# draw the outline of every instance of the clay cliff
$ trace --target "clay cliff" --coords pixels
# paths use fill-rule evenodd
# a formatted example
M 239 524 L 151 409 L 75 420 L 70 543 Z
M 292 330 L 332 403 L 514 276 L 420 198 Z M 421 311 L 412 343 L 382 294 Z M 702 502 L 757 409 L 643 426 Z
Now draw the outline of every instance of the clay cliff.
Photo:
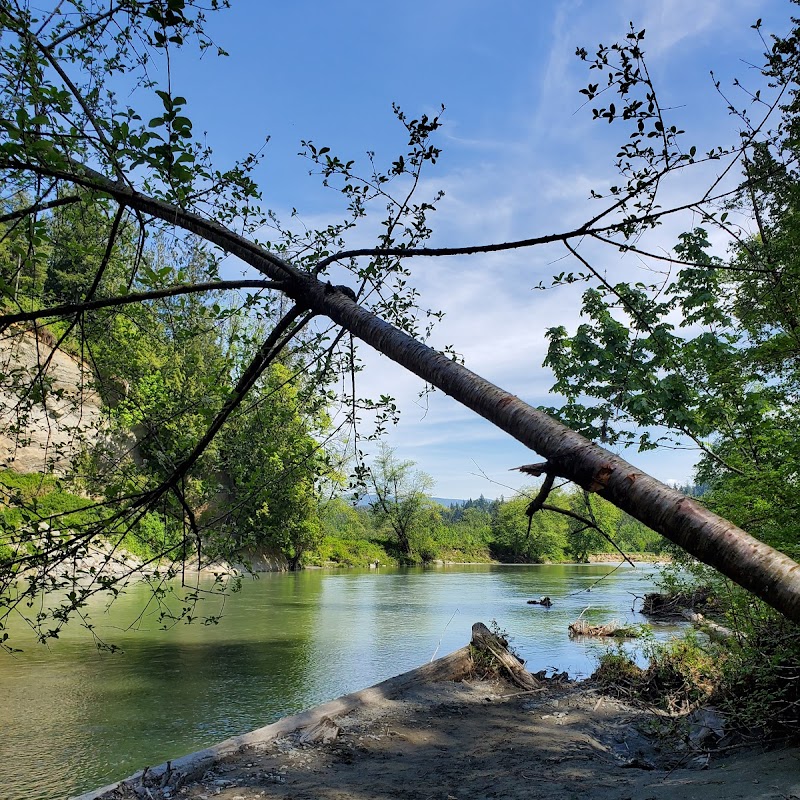
M 0 467 L 8 467 L 20 472 L 45 472 L 63 475 L 69 471 L 76 456 L 87 447 L 95 447 L 103 438 L 103 419 L 101 398 L 93 385 L 93 377 L 89 368 L 78 359 L 59 349 L 54 349 L 52 336 L 46 332 L 22 331 L 8 330 L 0 341 Z

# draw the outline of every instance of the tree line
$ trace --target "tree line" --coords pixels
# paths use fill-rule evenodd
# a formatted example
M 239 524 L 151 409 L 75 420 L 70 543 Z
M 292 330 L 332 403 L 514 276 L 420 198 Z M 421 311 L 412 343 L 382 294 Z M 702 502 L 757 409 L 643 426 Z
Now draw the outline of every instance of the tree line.
M 628 554 L 669 555 L 668 541 L 596 495 L 565 488 L 551 492 L 552 509 L 529 517 L 526 512 L 538 488 L 522 490 L 509 499 L 470 499 L 444 507 L 426 492 L 431 480 L 411 462 L 399 460 L 391 449 L 383 447 L 370 467 L 369 493 L 359 506 L 344 497 L 333 498 L 322 507 L 322 538 L 315 551 L 309 554 L 311 563 L 365 566 L 371 563 L 408 564 L 441 561 L 459 563 L 498 561 L 508 563 L 587 562 L 592 555 L 613 553 L 620 560 Z

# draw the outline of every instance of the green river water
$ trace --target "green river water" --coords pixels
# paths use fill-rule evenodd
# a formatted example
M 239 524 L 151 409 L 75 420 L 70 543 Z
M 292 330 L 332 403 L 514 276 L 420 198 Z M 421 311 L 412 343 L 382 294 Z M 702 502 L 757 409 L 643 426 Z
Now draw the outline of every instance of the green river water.
M 635 598 L 653 588 L 654 568 L 643 566 L 633 568 L 606 564 L 589 565 L 504 566 L 486 565 L 423 569 L 355 571 L 311 570 L 293 574 L 268 574 L 244 581 L 243 590 L 227 601 L 219 626 L 181 625 L 165 633 L 147 616 L 136 633 L 125 630 L 145 604 L 148 588 L 139 585 L 117 600 L 108 614 L 93 614 L 101 634 L 125 650 L 121 654 L 98 653 L 85 631 L 74 627 L 48 648 L 28 641 L 19 655 L 0 655 L 0 798 L 7 800 L 51 800 L 68 797 L 126 776 L 144 766 L 160 763 L 405 671 L 468 643 L 472 622 L 494 620 L 512 635 L 513 643 L 531 671 L 543 669 L 567 670 L 573 678 L 589 675 L 606 643 L 569 640 L 566 627 L 589 606 L 583 618 L 606 622 L 613 618 L 635 622 L 645 621 L 630 610 Z M 550 609 L 527 605 L 525 600 L 549 594 L 555 605 Z

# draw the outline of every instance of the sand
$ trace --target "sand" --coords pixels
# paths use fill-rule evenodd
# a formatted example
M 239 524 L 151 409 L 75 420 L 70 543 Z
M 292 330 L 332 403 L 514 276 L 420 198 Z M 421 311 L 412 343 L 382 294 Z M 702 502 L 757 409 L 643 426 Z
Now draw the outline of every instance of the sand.
M 123 788 L 111 794 L 116 797 L 187 798 L 191 800 L 251 800 L 277 797 L 286 800 L 365 800 L 375 798 L 458 800 L 488 798 L 565 800 L 575 798 L 735 800 L 741 798 L 800 799 L 800 751 L 797 747 L 705 749 L 705 744 L 688 745 L 685 737 L 663 735 L 663 724 L 648 711 L 604 695 L 590 683 L 552 684 L 539 691 L 524 693 L 502 681 L 439 682 L 414 686 L 394 699 L 383 699 L 325 723 L 317 734 L 336 737 L 329 741 L 305 742 L 302 731 L 241 751 L 218 762 L 199 781 L 166 791 Z M 662 737 L 650 735 L 660 726 Z

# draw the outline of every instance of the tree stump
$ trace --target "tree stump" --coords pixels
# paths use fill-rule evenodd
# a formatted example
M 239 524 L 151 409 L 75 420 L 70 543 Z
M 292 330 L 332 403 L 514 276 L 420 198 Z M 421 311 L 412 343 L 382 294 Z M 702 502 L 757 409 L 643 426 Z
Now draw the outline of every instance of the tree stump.
M 525 690 L 531 690 L 539 688 L 541 684 L 524 668 L 524 662 L 510 652 L 507 643 L 488 629 L 483 623 L 477 622 L 472 627 L 472 637 L 471 644 L 473 648 L 486 655 L 497 665 L 499 671 L 503 672 L 514 684 Z

